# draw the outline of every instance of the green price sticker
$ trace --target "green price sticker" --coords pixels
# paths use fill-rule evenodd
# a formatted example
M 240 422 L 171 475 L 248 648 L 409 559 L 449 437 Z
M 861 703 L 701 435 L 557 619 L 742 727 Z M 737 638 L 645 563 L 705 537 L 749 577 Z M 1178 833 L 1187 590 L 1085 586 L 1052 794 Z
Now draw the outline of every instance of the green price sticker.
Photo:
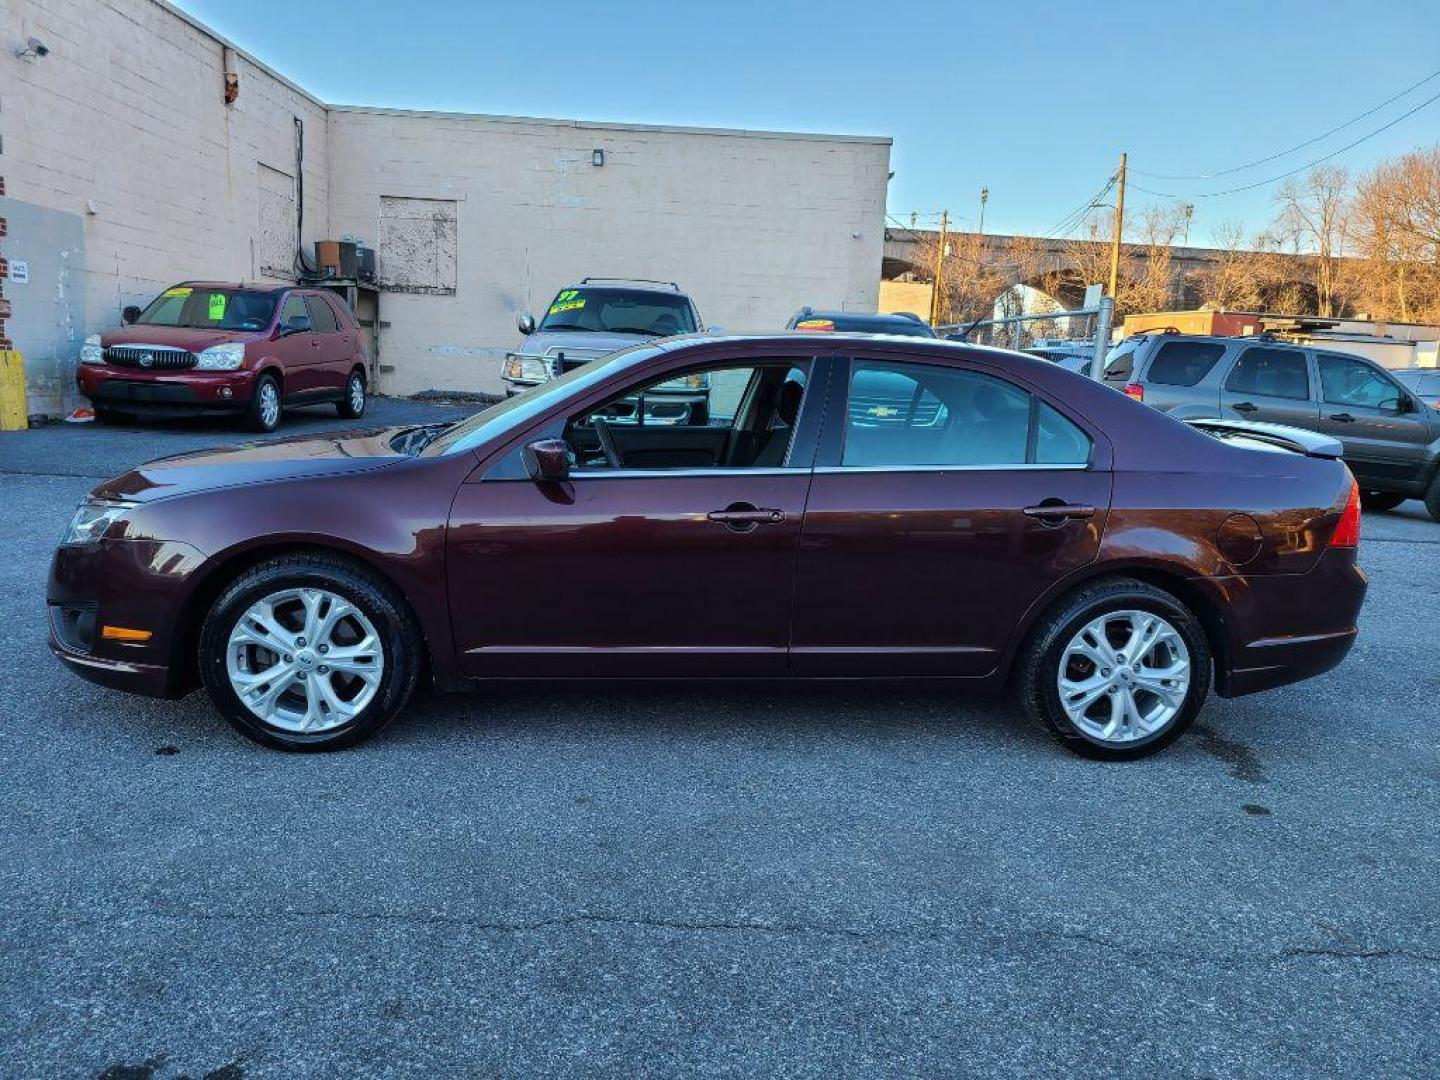
M 208 296 L 208 320 L 213 321 L 219 321 L 223 319 L 227 305 L 227 295 L 213 293 Z

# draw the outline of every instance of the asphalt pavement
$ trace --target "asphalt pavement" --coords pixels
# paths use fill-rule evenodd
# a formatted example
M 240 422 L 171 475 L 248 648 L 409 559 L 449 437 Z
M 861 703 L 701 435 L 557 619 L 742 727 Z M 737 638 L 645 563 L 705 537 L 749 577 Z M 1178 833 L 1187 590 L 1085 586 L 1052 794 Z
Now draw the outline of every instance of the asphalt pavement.
M 291 757 L 233 735 L 199 693 L 175 703 L 126 697 L 71 678 L 46 651 L 43 588 L 50 552 L 77 500 L 97 481 L 153 456 L 252 437 L 217 421 L 122 429 L 62 425 L 0 437 L 0 1077 L 132 1080 L 482 1076 L 1432 1076 L 1440 1057 L 1440 843 L 1440 678 L 1435 667 L 1440 531 L 1416 503 L 1365 518 L 1361 559 L 1372 583 L 1356 649 L 1340 669 L 1306 684 L 1206 706 L 1198 730 L 1153 760 L 1107 766 L 1068 756 L 1008 704 L 924 690 L 498 689 L 467 697 L 425 696 L 370 744 L 340 754 Z M 407 421 L 463 411 L 376 399 L 371 419 Z M 283 434 L 342 426 L 327 409 L 289 420 Z

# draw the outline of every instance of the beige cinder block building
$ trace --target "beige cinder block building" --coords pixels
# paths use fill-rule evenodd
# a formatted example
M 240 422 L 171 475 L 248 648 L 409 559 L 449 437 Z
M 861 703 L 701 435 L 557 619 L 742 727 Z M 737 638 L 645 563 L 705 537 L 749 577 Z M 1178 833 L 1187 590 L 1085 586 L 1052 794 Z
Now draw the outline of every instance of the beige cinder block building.
M 297 252 L 322 239 L 353 235 L 378 249 L 377 389 L 392 393 L 440 390 L 496 391 L 500 358 L 516 344 L 515 312 L 542 307 L 557 289 L 587 275 L 625 275 L 678 281 L 693 295 L 706 322 L 733 329 L 778 327 L 801 304 L 873 311 L 877 302 L 890 139 L 671 127 L 353 108 L 325 104 L 162 0 L 0 0 L 0 215 L 8 222 L 0 253 L 24 272 L 2 283 L 12 310 L 3 332 L 25 356 L 31 412 L 55 413 L 71 405 L 78 350 L 86 335 L 118 323 L 122 309 L 186 278 L 284 281 L 295 277 Z M 47 46 L 47 56 L 15 54 L 32 36 Z

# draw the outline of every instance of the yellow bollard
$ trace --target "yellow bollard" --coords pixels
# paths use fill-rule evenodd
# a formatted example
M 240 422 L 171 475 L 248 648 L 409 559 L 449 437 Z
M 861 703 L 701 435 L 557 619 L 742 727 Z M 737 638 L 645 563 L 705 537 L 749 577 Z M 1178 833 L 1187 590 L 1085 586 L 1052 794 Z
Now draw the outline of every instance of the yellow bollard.
M 0 430 L 24 430 L 28 427 L 26 385 L 22 353 L 12 350 L 0 350 Z

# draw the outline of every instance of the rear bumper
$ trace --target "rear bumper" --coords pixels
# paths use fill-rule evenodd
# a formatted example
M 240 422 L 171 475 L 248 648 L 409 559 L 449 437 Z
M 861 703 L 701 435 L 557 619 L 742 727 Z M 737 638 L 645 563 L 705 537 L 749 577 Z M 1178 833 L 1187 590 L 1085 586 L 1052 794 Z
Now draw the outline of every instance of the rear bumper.
M 1327 549 L 1310 573 L 1210 579 L 1223 593 L 1229 611 L 1227 645 L 1217 667 L 1217 692 L 1228 698 L 1271 689 L 1320 675 L 1342 663 L 1357 637 L 1357 619 L 1369 584 L 1355 562 L 1354 549 Z
M 240 369 L 229 371 L 185 371 L 160 374 L 104 365 L 81 365 L 76 376 L 77 390 L 95 405 L 136 413 L 179 413 L 200 411 L 227 412 L 243 410 L 252 398 L 256 372 Z

